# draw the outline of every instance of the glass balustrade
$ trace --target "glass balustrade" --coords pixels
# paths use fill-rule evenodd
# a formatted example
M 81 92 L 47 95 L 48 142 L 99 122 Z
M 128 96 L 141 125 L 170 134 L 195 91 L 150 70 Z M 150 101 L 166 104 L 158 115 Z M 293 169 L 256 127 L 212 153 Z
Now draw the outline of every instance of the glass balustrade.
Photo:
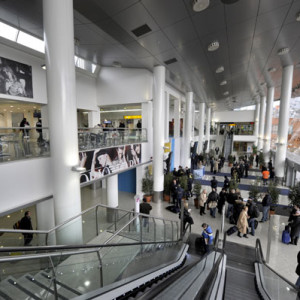
M 0 128 L 0 162 L 12 161 L 37 157 L 46 157 L 50 155 L 49 131 L 48 128 L 38 127 L 16 127 L 12 128 Z
M 122 128 L 118 129 L 110 128 L 78 128 L 78 134 L 79 150 L 82 151 L 95 149 L 115 146 L 129 144 L 142 143 L 147 142 L 147 131 L 145 128 L 139 129 L 132 129 Z

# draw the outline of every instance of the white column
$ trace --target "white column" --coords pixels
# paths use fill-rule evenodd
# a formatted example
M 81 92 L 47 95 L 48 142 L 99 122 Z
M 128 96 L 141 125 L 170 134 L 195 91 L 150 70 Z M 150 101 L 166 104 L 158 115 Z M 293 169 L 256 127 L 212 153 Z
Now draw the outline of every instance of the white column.
M 101 123 L 100 116 L 100 110 L 96 111 L 92 111 L 88 112 L 88 124 L 89 128 L 92 128 L 96 126 L 96 125 Z
M 194 141 L 195 129 L 195 121 L 196 117 L 195 110 L 195 104 L 193 104 L 192 107 L 192 123 L 191 136 L 191 140 Z
M 286 158 L 287 144 L 288 132 L 289 122 L 289 118 L 290 100 L 292 88 L 293 70 L 293 66 L 291 65 L 283 68 L 282 83 L 281 87 L 280 108 L 279 116 L 278 133 L 278 141 L 276 154 L 275 161 L 275 173 L 277 178 L 283 179 L 284 175 L 284 166 Z
M 109 176 L 106 180 L 106 186 L 107 204 L 108 206 L 114 208 L 118 207 L 118 174 L 115 175 L 111 176 Z
M 200 103 L 199 106 L 199 136 L 198 149 L 198 153 L 199 153 L 203 152 L 204 134 L 205 110 L 205 103 Z
M 270 159 L 270 150 L 271 142 L 272 122 L 273 105 L 274 93 L 274 87 L 268 87 L 267 96 L 266 116 L 265 122 L 264 135 L 263 153 L 264 153 L 265 160 L 267 163 Z
M 259 152 L 263 147 L 263 139 L 264 131 L 265 119 L 266 101 L 266 97 L 264 96 L 261 97 L 260 108 L 259 126 L 258 147 Z
M 142 104 L 142 128 L 145 128 L 147 131 L 147 137 L 148 143 L 146 144 L 142 144 L 142 162 L 145 162 L 150 160 L 153 155 L 153 103 L 152 101 L 148 101 L 143 103 Z
M 165 142 L 169 142 L 169 115 L 170 111 L 169 106 L 169 94 L 167 91 L 165 94 L 165 104 L 164 108 L 165 116 L 164 122 L 165 120 Z
M 53 183 L 53 189 L 55 220 L 56 224 L 60 224 L 67 219 L 81 212 L 81 203 L 79 173 L 72 171 L 72 167 L 79 164 L 77 125 L 76 91 L 75 82 L 74 50 L 73 11 L 73 0 L 43 0 L 44 33 L 47 80 L 47 90 L 48 100 L 51 152 L 52 167 L 51 172 Z M 58 243 L 69 244 L 82 242 L 82 236 L 81 219 L 76 219 L 68 230 L 63 231 L 57 238 Z
M 190 150 L 192 138 L 192 117 L 193 111 L 192 113 L 193 101 L 193 92 L 188 92 L 186 95 L 186 103 L 185 118 L 184 137 L 184 156 L 183 167 L 191 167 Z
M 163 160 L 164 148 L 164 116 L 163 111 L 165 91 L 165 66 L 155 66 L 154 69 L 154 76 L 153 85 L 154 89 L 153 94 L 153 119 L 153 126 L 154 130 L 153 141 L 153 175 L 154 183 L 153 181 L 154 198 L 154 202 L 162 201 L 162 197 L 164 185 Z
M 181 101 L 179 99 L 175 99 L 177 100 L 174 100 L 174 137 L 175 139 L 180 137 L 180 119 Z
M 206 134 L 207 146 L 206 153 L 209 153 L 210 147 L 210 131 L 211 115 L 211 108 L 209 107 L 207 107 L 206 124 Z
M 255 121 L 254 130 L 254 135 L 256 139 L 254 143 L 255 146 L 258 146 L 258 142 L 259 128 L 259 117 L 260 107 L 260 103 L 258 100 L 256 104 L 255 114 L 255 118 L 254 123 Z

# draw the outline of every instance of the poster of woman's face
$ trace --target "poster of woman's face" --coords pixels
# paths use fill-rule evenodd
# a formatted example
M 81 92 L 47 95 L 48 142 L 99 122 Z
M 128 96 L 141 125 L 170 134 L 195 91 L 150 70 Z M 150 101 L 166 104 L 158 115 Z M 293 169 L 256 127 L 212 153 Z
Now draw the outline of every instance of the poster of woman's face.
M 0 94 L 5 94 L 15 96 L 25 97 L 29 98 L 33 98 L 32 77 L 32 67 L 28 65 L 17 62 L 6 58 L 0 57 Z
M 119 173 L 122 169 L 122 171 L 141 163 L 141 144 L 134 144 L 132 145 L 122 146 L 105 149 L 96 149 L 79 153 L 80 165 L 81 166 L 86 168 L 86 172 L 83 173 L 81 177 L 81 183 L 92 181 L 113 173 Z

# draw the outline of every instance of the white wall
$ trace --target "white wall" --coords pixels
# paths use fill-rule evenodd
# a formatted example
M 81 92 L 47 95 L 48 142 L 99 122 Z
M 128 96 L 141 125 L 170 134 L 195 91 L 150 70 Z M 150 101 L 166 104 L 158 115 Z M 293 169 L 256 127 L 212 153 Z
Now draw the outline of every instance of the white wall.
M 52 182 L 50 174 L 51 160 L 50 158 L 39 158 L 35 159 L 31 159 L 9 162 L 0 164 L 0 170 L 1 178 L 0 182 L 1 200 L 0 212 L 4 212 L 11 209 L 28 204 L 36 200 L 52 195 Z
M 247 111 L 229 111 L 217 112 L 219 111 L 214 112 L 214 116 L 213 121 L 216 122 L 254 122 L 255 120 L 254 121 L 255 115 L 254 117 L 255 111 L 253 110 L 249 110 Z
M 153 75 L 148 70 L 142 69 L 117 68 L 103 67 L 100 71 L 97 86 L 98 105 L 111 105 L 127 103 L 139 103 L 147 101 L 152 99 L 153 87 Z

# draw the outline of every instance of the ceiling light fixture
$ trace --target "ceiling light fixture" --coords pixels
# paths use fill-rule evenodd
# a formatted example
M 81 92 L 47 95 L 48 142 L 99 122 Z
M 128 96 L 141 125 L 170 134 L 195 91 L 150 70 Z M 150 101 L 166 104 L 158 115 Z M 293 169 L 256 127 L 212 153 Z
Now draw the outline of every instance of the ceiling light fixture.
M 212 52 L 217 50 L 219 47 L 220 46 L 218 41 L 214 41 L 208 45 L 208 51 Z
M 225 80 L 221 82 L 220 85 L 221 86 L 223 86 L 227 84 L 227 81 Z
M 288 51 L 291 50 L 287 47 L 283 48 L 282 48 L 278 50 L 277 54 L 280 55 L 284 55 L 290 52 Z
M 271 73 L 275 72 L 277 69 L 273 67 L 272 67 L 268 69 L 268 72 Z
M 296 16 L 296 21 L 300 22 L 300 12 L 298 12 Z
M 218 73 L 222 73 L 224 71 L 224 67 L 223 66 L 219 66 L 216 70 L 215 72 Z
M 112 65 L 113 67 L 117 68 L 121 68 L 122 66 L 122 64 L 120 62 L 116 61 L 114 61 Z
M 193 0 L 193 5 L 192 3 L 193 9 L 196 12 L 200 12 L 204 10 L 209 6 L 210 2 L 209 0 Z
M 46 65 L 44 64 L 40 66 L 42 67 L 41 68 L 45 70 L 46 70 Z
M 230 92 L 226 91 L 222 94 L 225 96 L 229 95 L 229 93 Z

